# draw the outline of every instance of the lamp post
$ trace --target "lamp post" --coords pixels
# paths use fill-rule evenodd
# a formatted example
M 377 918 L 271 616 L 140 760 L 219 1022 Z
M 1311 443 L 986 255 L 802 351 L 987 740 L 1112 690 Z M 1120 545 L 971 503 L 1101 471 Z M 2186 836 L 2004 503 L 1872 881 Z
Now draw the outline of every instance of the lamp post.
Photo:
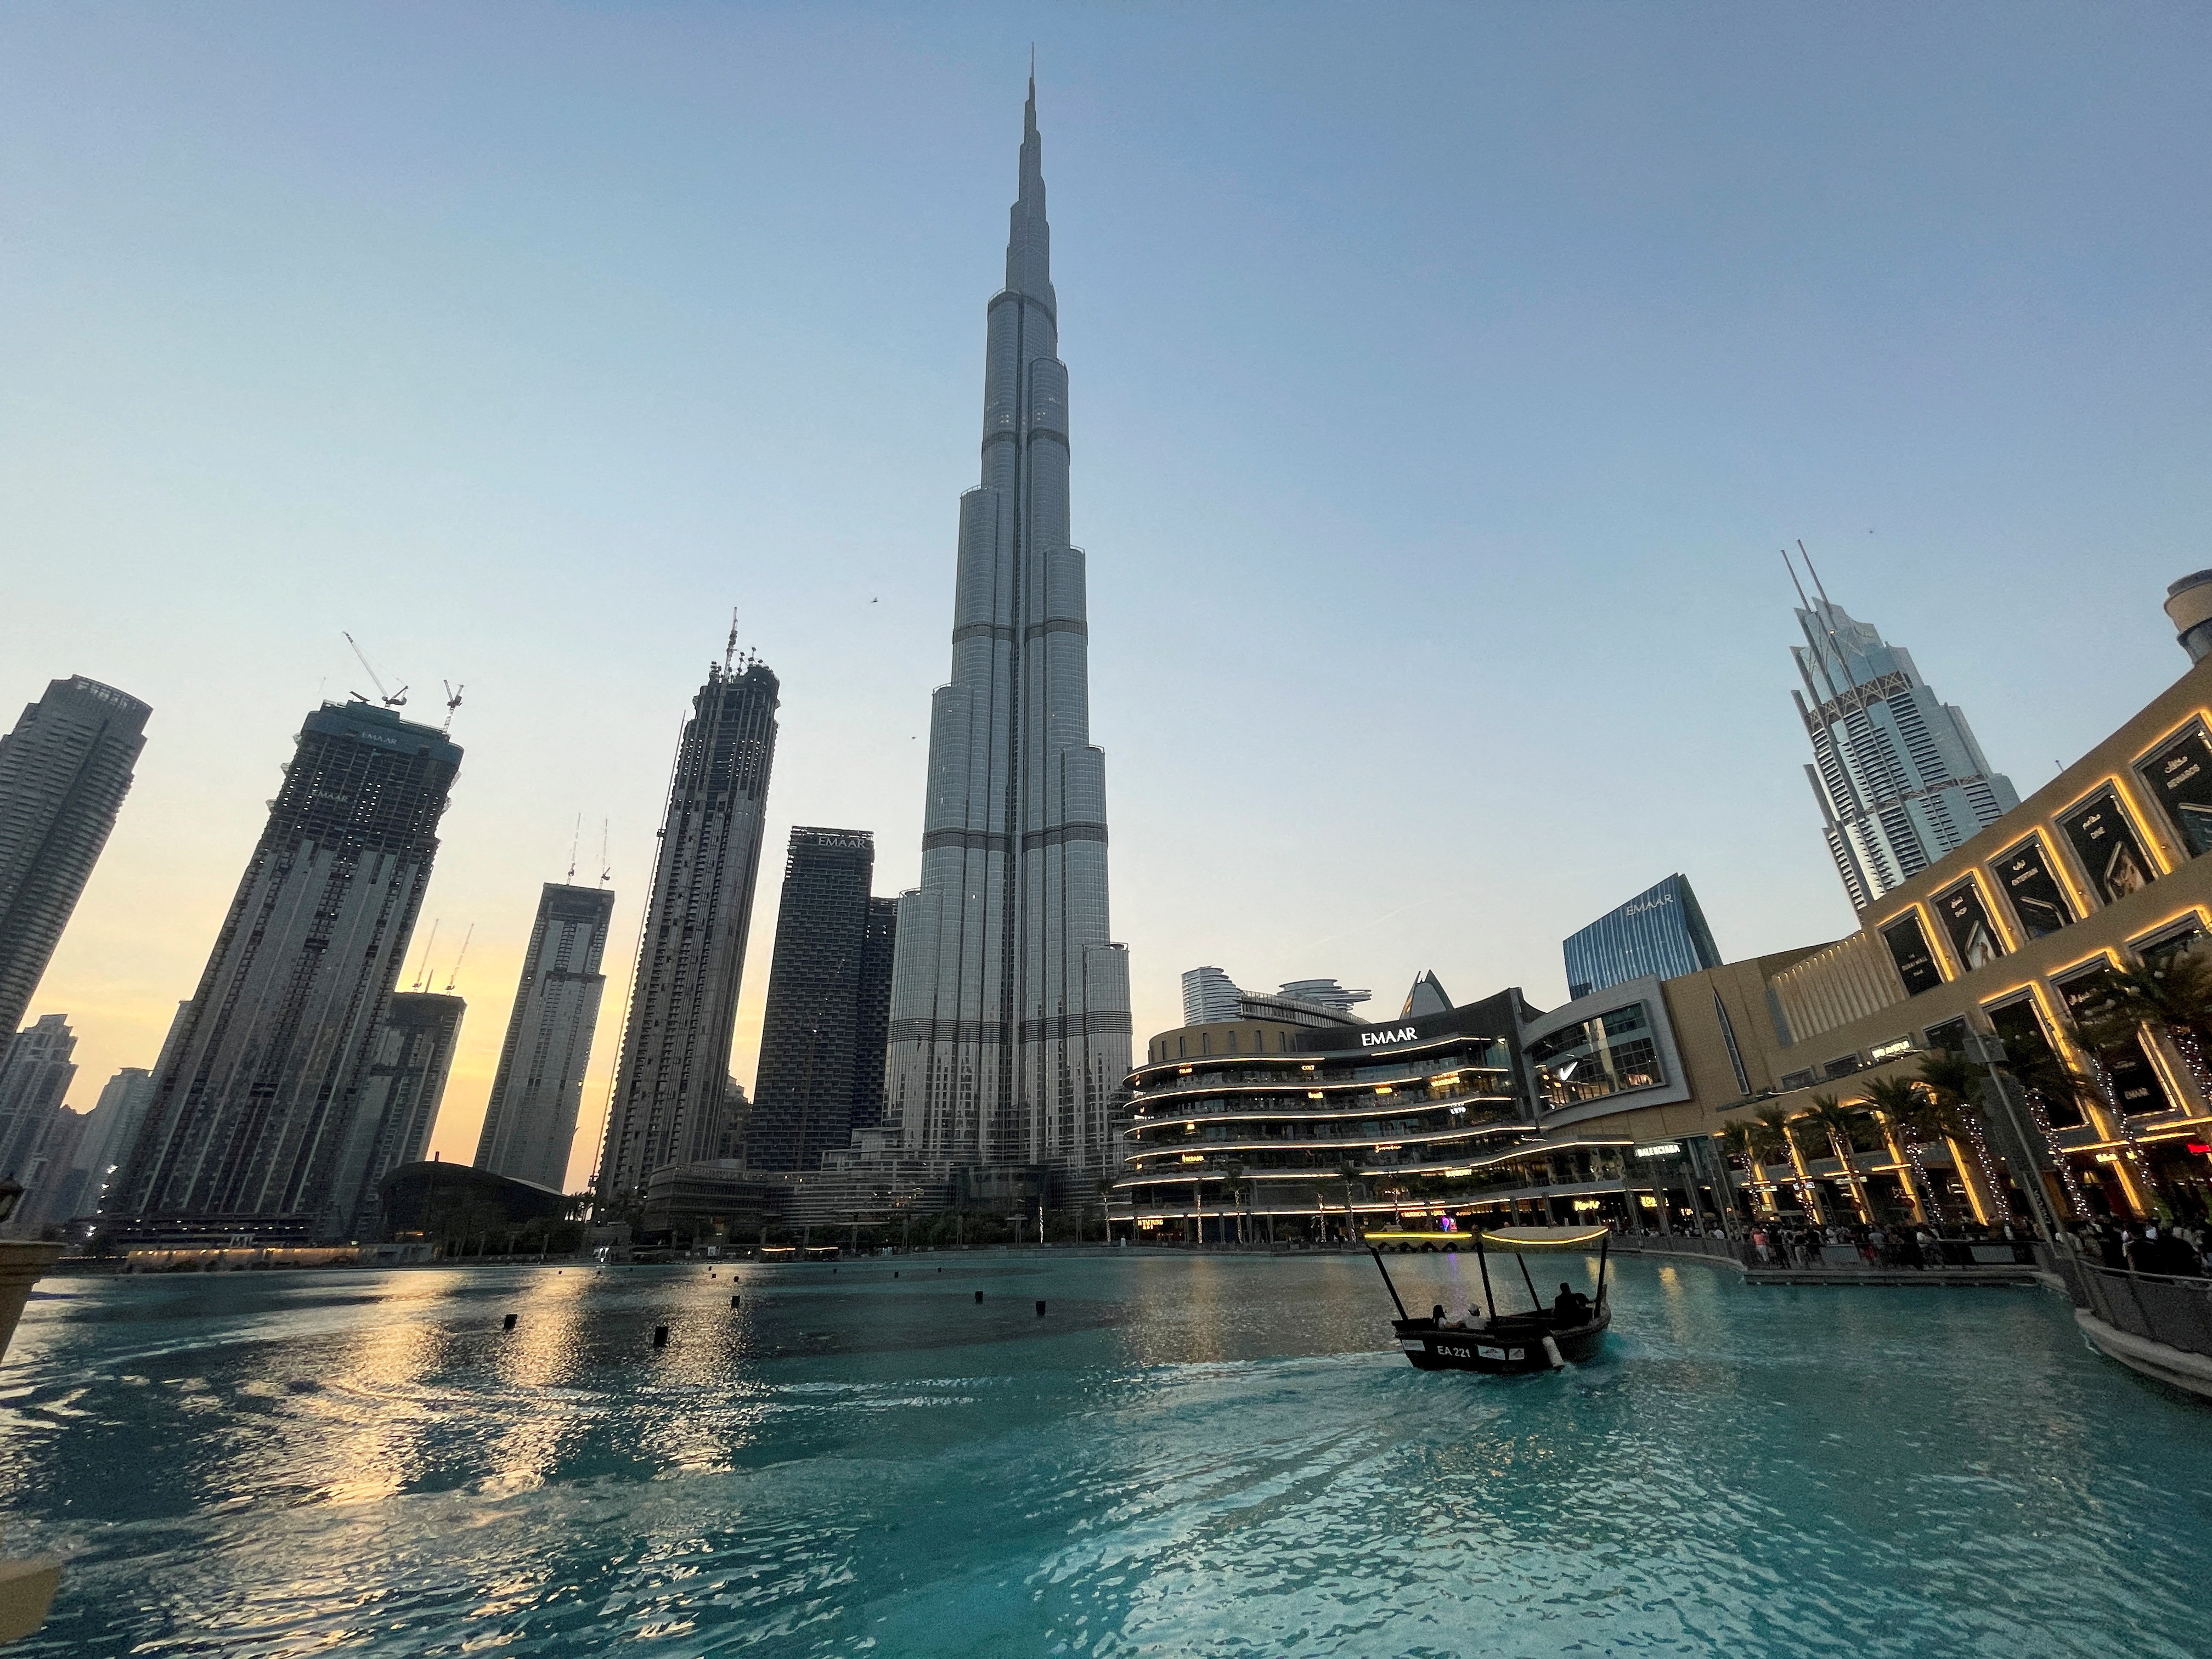
M 1970 1030 L 1965 1033 L 1965 1050 L 1967 1059 L 1981 1065 L 1988 1074 L 1992 1091 L 2002 1109 L 2009 1139 L 2015 1143 L 2023 1163 L 2020 1187 L 2029 1202 L 2032 1215 L 2045 1240 L 2056 1237 L 2057 1226 L 2034 1154 L 2035 1145 L 2009 1088 L 1997 1069 L 2008 1058 L 2002 1038 Z

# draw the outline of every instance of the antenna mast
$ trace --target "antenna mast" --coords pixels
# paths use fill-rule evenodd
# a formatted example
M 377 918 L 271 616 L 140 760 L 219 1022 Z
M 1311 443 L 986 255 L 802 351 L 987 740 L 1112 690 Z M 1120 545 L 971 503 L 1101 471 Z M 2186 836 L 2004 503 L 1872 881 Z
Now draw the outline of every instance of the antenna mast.
M 395 709 L 405 706 L 408 686 L 404 684 L 397 693 L 386 694 L 384 684 L 350 633 L 342 631 L 343 635 L 377 690 L 379 700 L 386 709 Z M 357 701 L 367 702 L 367 698 L 356 692 L 352 694 Z
M 599 884 L 604 887 L 611 878 L 611 870 L 609 860 L 609 820 L 603 817 L 603 823 Z
M 571 855 L 566 879 L 568 884 L 573 884 L 575 875 L 581 817 L 580 812 L 577 816 L 574 830 L 572 835 Z

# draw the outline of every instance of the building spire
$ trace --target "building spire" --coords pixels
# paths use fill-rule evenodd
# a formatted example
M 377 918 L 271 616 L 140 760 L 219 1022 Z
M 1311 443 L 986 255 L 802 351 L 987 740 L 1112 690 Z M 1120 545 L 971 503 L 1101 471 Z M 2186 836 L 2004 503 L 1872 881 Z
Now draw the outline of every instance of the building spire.
M 1040 301 L 1056 314 L 1056 301 L 1049 276 L 1049 240 L 1045 187 L 1041 168 L 1041 139 L 1036 122 L 1033 47 L 1033 58 L 1024 111 L 1024 134 L 1021 149 L 1018 198 L 1011 211 L 1006 289 Z

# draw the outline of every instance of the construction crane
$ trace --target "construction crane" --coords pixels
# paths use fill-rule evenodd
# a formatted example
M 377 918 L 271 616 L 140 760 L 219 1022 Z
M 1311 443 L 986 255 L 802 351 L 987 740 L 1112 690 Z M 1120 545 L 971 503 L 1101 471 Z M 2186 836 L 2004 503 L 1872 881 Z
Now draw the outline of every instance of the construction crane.
M 404 684 L 397 693 L 386 694 L 383 683 L 349 632 L 343 632 L 343 636 L 377 690 L 379 700 L 386 709 L 395 709 L 405 706 L 408 686 Z M 367 702 L 368 698 L 356 691 L 353 695 L 356 701 Z
M 447 713 L 441 730 L 449 732 L 453 713 L 461 705 L 463 687 L 458 687 L 448 682 L 442 682 L 447 696 L 446 706 Z
M 451 994 L 454 990 L 459 968 L 473 934 L 473 924 L 471 921 L 465 934 L 463 945 L 456 957 L 445 988 L 446 994 Z

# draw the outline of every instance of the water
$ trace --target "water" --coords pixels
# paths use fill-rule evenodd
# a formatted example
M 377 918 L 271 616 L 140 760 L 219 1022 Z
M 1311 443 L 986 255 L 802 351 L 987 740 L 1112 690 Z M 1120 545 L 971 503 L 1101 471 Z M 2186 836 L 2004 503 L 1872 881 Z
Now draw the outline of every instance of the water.
M 1389 1346 L 1379 1284 L 1365 1259 L 1182 1259 L 981 1255 L 816 1267 L 314 1273 L 46 1282 L 0 1374 L 0 1547 L 73 1553 L 52 1620 L 10 1656 L 709 1655 L 1619 1656 L 2200 1655 L 2210 1650 L 2197 1593 L 2212 1568 L 2212 1411 L 2172 1398 L 2084 1351 L 2061 1301 L 2043 1292 L 1749 1289 L 1707 1266 L 1621 1263 L 1607 1357 L 1562 1375 L 1500 1382 L 1413 1371 Z M 1415 1258 L 1400 1267 L 1410 1304 L 1470 1299 L 1453 1258 Z

